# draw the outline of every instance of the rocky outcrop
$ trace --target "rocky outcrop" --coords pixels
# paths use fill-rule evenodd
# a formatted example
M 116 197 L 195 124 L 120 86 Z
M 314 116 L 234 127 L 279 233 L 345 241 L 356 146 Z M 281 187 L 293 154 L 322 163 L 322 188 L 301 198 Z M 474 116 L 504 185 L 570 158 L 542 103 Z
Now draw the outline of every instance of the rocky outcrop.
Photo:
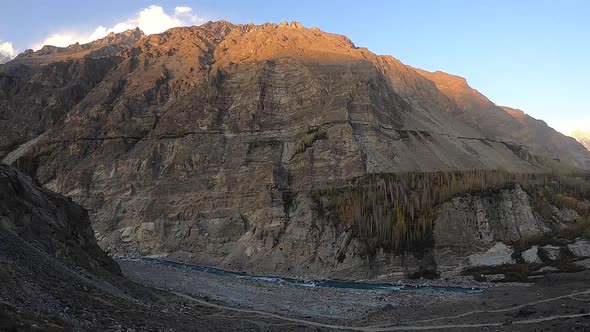
M 528 194 L 517 185 L 515 189 L 506 189 L 497 193 L 470 195 L 455 198 L 441 206 L 438 217 L 435 222 L 434 235 L 436 239 L 436 244 L 440 249 L 458 247 L 462 250 L 487 250 L 493 244 L 499 241 L 517 241 L 524 237 L 528 237 L 550 231 L 549 227 L 534 211 Z
M 513 250 L 504 244 L 498 241 L 493 247 L 482 253 L 478 253 L 467 256 L 469 266 L 496 266 L 509 264 L 513 264 L 516 262 L 512 256 L 514 254 L 514 250 Z
M 590 257 L 590 241 L 581 239 L 580 239 L 575 242 L 567 246 L 570 252 L 577 257 Z
M 534 197 L 517 185 L 514 189 L 509 189 L 456 197 L 440 206 L 437 219 L 434 223 L 434 255 L 438 271 L 444 277 L 451 277 L 466 269 L 477 267 L 496 267 L 523 264 L 533 265 L 537 269 L 544 266 L 554 267 L 558 264 L 571 263 L 569 259 L 573 257 L 582 258 L 588 256 L 588 242 L 584 240 L 571 241 L 566 239 L 556 240 L 549 234 L 572 222 L 571 216 L 575 215 L 578 221 L 580 217 L 575 212 L 566 207 L 550 206 L 551 215 L 543 216 L 537 212 L 538 203 Z M 527 243 L 535 240 L 542 245 Z

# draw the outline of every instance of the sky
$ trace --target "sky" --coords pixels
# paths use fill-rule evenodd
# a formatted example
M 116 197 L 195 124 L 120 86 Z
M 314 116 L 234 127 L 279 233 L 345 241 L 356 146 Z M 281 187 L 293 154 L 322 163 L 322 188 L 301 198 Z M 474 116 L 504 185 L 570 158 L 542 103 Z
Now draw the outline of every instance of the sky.
M 496 104 L 521 109 L 536 118 L 543 120 L 559 131 L 567 133 L 575 129 L 590 131 L 590 101 L 588 90 L 590 83 L 590 1 L 584 0 L 549 1 L 545 0 L 438 0 L 342 1 L 300 0 L 296 1 L 184 0 L 152 1 L 142 0 L 112 0 L 90 1 L 68 0 L 0 0 L 0 54 L 13 56 L 29 48 L 36 49 L 47 43 L 63 46 L 76 42 L 86 42 L 103 36 L 112 31 L 117 32 L 136 26 L 148 33 L 157 33 L 178 25 L 197 25 L 210 20 L 225 20 L 235 23 L 264 23 L 296 20 L 308 27 L 316 26 L 325 31 L 347 35 L 357 46 L 366 47 L 378 54 L 389 54 L 409 65 L 431 71 L 439 70 L 465 77 L 470 85 L 481 92 Z

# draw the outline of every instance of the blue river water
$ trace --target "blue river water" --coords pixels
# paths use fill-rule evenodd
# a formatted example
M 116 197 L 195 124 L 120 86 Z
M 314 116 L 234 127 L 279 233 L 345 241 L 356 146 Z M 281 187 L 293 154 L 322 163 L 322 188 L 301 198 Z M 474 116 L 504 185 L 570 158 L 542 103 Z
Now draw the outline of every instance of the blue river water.
M 241 272 L 230 271 L 211 267 L 181 263 L 153 258 L 136 258 L 128 260 L 150 263 L 180 269 L 206 273 L 224 277 L 242 279 L 253 281 L 287 285 L 302 287 L 319 287 L 344 289 L 367 290 L 398 291 L 409 291 L 418 292 L 422 291 L 431 292 L 447 292 L 469 294 L 479 293 L 483 292 L 483 288 L 448 286 L 434 286 L 395 284 L 385 283 L 352 282 L 333 280 L 306 280 L 284 277 L 254 275 Z

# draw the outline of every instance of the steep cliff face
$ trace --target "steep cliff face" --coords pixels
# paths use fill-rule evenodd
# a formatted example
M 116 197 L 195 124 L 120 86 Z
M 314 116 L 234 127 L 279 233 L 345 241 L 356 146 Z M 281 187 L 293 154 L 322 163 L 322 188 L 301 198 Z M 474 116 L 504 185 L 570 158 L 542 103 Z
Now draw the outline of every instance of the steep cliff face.
M 337 257 L 347 260 L 365 250 L 343 225 L 321 218 L 308 192 L 329 187 L 335 182 L 373 173 L 474 169 L 502 169 L 518 172 L 537 172 L 541 167 L 525 146 L 509 135 L 492 135 L 465 116 L 466 111 L 433 82 L 414 69 L 390 57 L 376 55 L 343 37 L 297 24 L 234 25 L 226 22 L 211 22 L 198 27 L 175 28 L 161 34 L 144 37 L 119 53 L 96 58 L 84 55 L 83 61 L 104 61 L 101 72 L 69 107 L 58 107 L 63 116 L 32 129 L 33 124 L 15 126 L 28 137 L 20 139 L 16 132 L 9 132 L 5 150 L 18 166 L 36 176 L 41 183 L 87 207 L 101 246 L 116 254 L 179 254 L 205 263 L 302 274 L 314 269 L 323 275 L 340 269 Z M 16 114 L 12 105 L 20 102 L 21 95 L 7 94 L 2 114 Z M 46 106 L 34 106 L 24 113 L 23 119 L 44 116 Z M 46 135 L 17 149 L 14 145 L 33 138 L 49 128 Z M 3 124 L 20 123 L 18 115 L 10 116 Z M 63 62 L 40 65 L 40 73 Z M 32 101 L 35 94 L 22 93 L 22 100 Z M 43 54 L 30 56 L 52 59 L 48 48 Z M 352 254 L 343 254 L 344 248 L 351 248 Z M 51 89 L 42 89 L 43 93 L 53 95 Z M 345 264 L 354 267 L 360 260 Z M 11 91 L 6 85 L 1 91 Z
M 556 227 L 555 221 L 560 221 L 567 218 L 545 220 L 533 209 L 533 198 L 518 186 L 514 189 L 506 189 L 499 192 L 485 194 L 469 195 L 455 198 L 440 207 L 434 230 L 436 260 L 438 264 L 438 271 L 444 275 L 451 275 L 459 270 L 468 266 L 467 257 L 488 251 L 498 243 L 508 243 L 515 242 L 547 232 Z M 513 262 L 509 253 L 505 262 L 490 260 L 490 264 L 499 265 L 503 263 Z
M 435 222 L 435 231 L 436 244 L 439 248 L 446 247 L 458 247 L 475 252 L 482 249 L 487 250 L 497 241 L 517 241 L 521 239 L 549 231 L 550 229 L 541 217 L 537 215 L 533 209 L 529 195 L 517 185 L 516 189 L 505 189 L 500 192 L 486 195 L 470 195 L 455 198 L 440 207 L 439 216 Z

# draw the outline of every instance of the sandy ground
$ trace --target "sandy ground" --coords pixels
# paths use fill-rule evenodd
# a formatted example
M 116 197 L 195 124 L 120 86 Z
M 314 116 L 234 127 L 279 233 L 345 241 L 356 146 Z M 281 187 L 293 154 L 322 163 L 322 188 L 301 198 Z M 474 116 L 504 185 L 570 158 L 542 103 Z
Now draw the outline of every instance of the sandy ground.
M 347 330 L 370 331 L 426 330 L 527 331 L 590 331 L 590 271 L 566 274 L 551 274 L 539 279 L 532 285 L 497 285 L 480 294 L 462 294 L 442 292 L 404 292 L 356 290 L 325 288 L 310 288 L 243 280 L 162 266 L 142 262 L 120 261 L 124 274 L 132 280 L 150 286 L 169 290 L 201 305 L 208 305 L 291 322 L 311 330 Z M 260 330 L 273 330 L 273 326 L 265 326 Z

